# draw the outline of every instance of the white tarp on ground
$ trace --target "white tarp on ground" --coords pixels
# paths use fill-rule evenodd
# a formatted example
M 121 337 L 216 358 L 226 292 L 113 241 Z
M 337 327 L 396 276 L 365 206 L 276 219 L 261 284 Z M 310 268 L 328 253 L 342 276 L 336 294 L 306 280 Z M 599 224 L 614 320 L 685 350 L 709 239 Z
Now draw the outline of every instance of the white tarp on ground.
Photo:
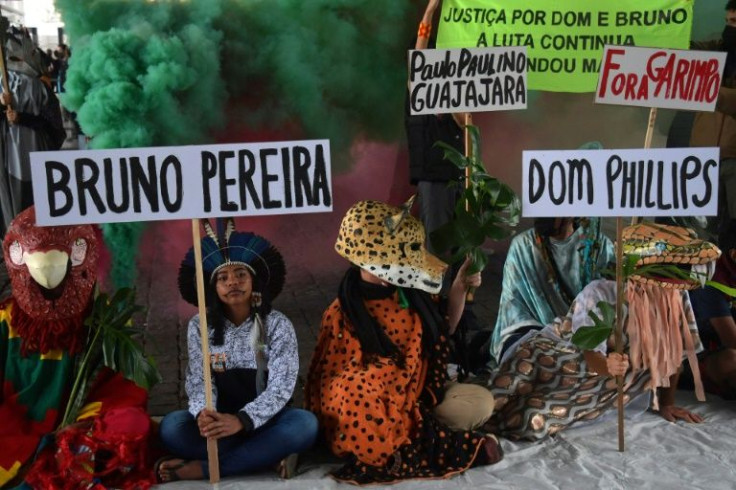
M 670 423 L 650 411 L 625 421 L 625 452 L 618 452 L 618 430 L 615 416 L 603 422 L 569 430 L 539 443 L 515 443 L 504 441 L 505 458 L 496 465 L 472 469 L 461 475 L 445 480 L 409 481 L 390 486 L 394 490 L 473 488 L 513 490 L 580 489 L 627 489 L 691 490 L 695 489 L 732 490 L 736 488 L 736 402 L 725 402 L 713 396 L 705 403 L 699 403 L 689 393 L 679 392 L 678 403 L 704 416 L 707 420 L 701 424 Z M 203 482 L 178 482 L 156 487 L 168 490 L 194 490 L 215 488 L 223 490 L 248 489 L 310 489 L 357 488 L 339 483 L 324 475 L 332 466 L 312 464 L 308 458 L 299 466 L 299 475 L 290 480 L 281 480 L 270 474 L 226 479 L 215 485 Z

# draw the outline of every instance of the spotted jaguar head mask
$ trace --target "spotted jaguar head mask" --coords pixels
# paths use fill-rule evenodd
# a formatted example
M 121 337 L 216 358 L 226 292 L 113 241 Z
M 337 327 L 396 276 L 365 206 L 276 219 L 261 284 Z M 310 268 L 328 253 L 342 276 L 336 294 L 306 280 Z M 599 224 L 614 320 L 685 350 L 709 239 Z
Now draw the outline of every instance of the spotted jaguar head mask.
M 337 252 L 352 263 L 381 279 L 395 286 L 418 289 L 435 294 L 440 291 L 443 276 L 447 268 L 447 264 L 428 252 L 424 244 L 425 230 L 421 222 L 409 214 L 414 199 L 413 197 L 401 207 L 392 206 L 381 202 L 371 200 L 361 201 L 352 206 L 347 212 L 342 221 L 335 246 Z

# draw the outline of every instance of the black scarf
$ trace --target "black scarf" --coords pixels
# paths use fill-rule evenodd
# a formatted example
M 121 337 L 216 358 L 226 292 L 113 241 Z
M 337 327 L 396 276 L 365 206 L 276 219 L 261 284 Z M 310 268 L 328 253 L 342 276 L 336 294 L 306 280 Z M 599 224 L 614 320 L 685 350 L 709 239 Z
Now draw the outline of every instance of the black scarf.
M 404 367 L 404 358 L 398 347 L 390 339 L 376 319 L 367 311 L 364 301 L 368 300 L 385 299 L 393 295 L 397 288 L 393 286 L 386 287 L 365 282 L 360 279 L 360 269 L 352 266 L 344 276 L 339 288 L 338 297 L 342 309 L 352 327 L 351 331 L 357 338 L 366 357 L 377 356 L 392 358 L 399 366 Z M 402 290 L 409 303 L 409 307 L 417 313 L 421 319 L 423 328 L 422 341 L 424 353 L 428 354 L 439 339 L 441 330 L 447 330 L 444 319 L 440 314 L 438 306 L 429 294 L 419 290 L 406 288 Z

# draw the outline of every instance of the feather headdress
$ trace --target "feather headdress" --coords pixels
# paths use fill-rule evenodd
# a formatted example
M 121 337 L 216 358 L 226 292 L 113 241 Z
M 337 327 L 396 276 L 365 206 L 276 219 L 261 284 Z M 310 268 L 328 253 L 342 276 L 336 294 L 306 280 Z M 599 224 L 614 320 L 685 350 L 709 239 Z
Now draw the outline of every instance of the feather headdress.
M 266 239 L 251 232 L 236 232 L 234 226 L 234 221 L 230 218 L 222 220 L 218 219 L 216 231 L 207 220 L 202 220 L 207 236 L 201 240 L 204 279 L 210 282 L 218 270 L 227 265 L 237 264 L 246 266 L 256 278 L 254 285 L 260 285 L 259 292 L 266 295 L 270 301 L 276 298 L 283 288 L 286 273 L 283 258 L 276 248 Z M 184 300 L 197 306 L 194 250 L 190 247 L 180 267 L 178 281 L 180 292 Z

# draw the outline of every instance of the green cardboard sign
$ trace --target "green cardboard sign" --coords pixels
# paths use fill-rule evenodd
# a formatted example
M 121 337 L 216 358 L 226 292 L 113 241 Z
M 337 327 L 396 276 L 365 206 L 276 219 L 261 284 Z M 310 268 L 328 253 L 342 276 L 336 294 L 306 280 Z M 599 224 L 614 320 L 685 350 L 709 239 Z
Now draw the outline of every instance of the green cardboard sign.
M 562 92 L 593 92 L 596 88 L 604 45 L 624 45 L 679 49 L 688 49 L 692 24 L 693 0 L 621 0 L 611 1 L 589 0 L 566 0 L 562 8 L 560 0 L 529 0 L 522 2 L 511 0 L 444 0 L 442 7 L 437 43 L 437 48 L 463 48 L 493 46 L 527 46 L 528 60 L 528 89 Z

